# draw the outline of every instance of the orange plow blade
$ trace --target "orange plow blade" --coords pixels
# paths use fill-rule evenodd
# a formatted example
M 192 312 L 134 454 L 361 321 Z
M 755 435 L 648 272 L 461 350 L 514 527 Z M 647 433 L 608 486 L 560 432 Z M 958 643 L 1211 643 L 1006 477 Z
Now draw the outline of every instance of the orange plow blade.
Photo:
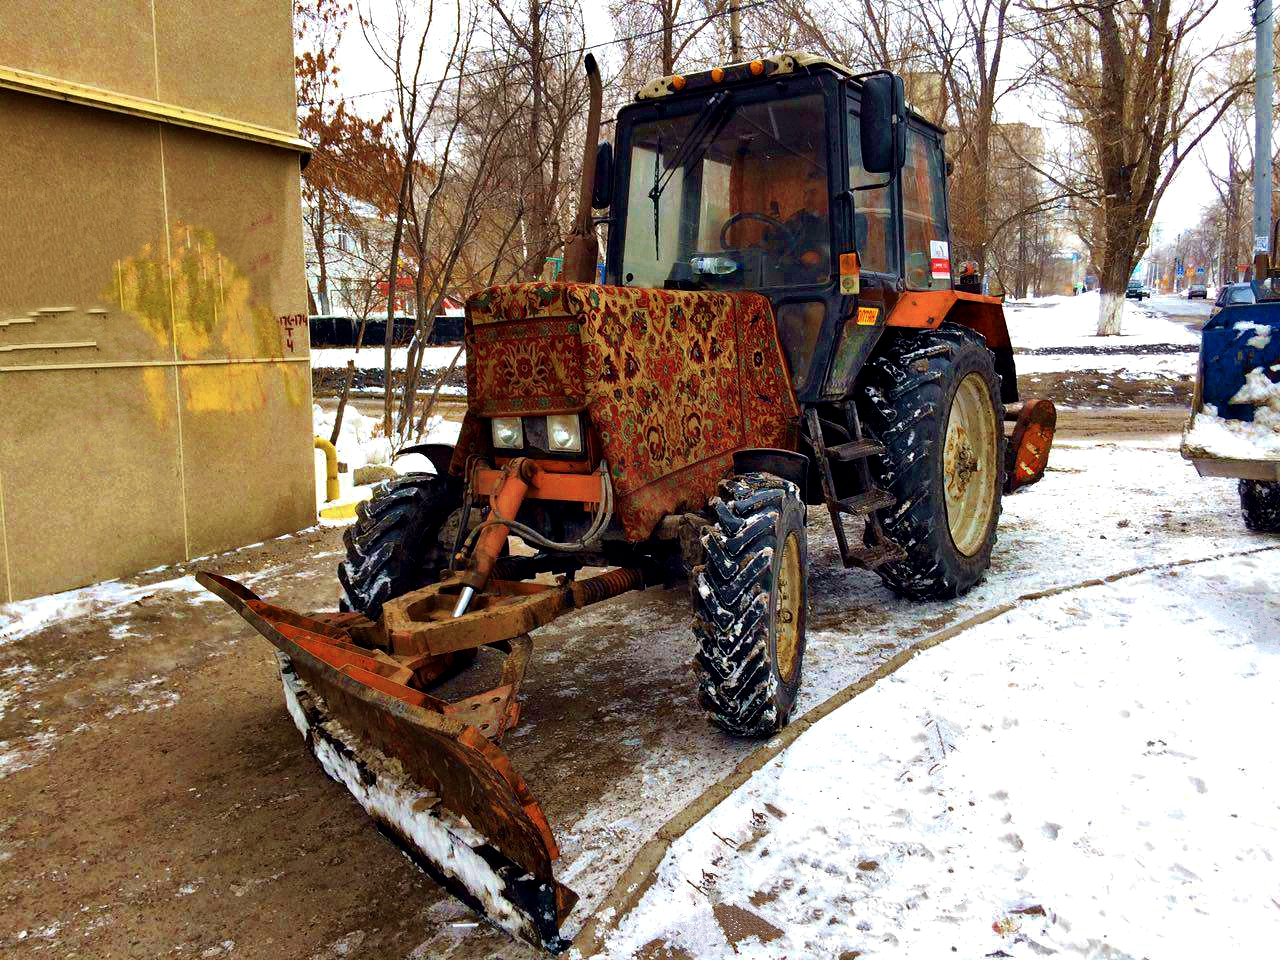
M 451 705 L 406 685 L 411 671 L 383 653 L 357 644 L 339 622 L 303 616 L 261 600 L 242 585 L 218 575 L 199 573 L 196 579 L 226 602 L 277 649 L 287 708 L 312 752 L 330 777 L 343 784 L 392 841 L 431 877 L 496 926 L 532 944 L 557 953 L 567 946 L 558 929 L 578 897 L 554 879 L 552 864 L 559 852 L 540 806 L 503 751 Z M 516 709 L 512 703 L 505 718 L 513 723 Z

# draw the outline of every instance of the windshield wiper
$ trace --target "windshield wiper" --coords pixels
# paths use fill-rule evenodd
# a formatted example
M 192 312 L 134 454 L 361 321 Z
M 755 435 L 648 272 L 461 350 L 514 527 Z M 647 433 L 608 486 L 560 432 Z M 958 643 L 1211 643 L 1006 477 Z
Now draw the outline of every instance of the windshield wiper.
M 659 207 L 661 195 L 674 176 L 675 172 L 699 160 L 709 147 L 712 140 L 727 122 L 728 108 L 732 98 L 732 91 L 724 90 L 712 95 L 695 117 L 688 134 L 669 162 L 665 164 L 666 174 L 659 173 L 662 167 L 660 138 L 655 162 L 654 184 L 648 194 L 654 206 L 655 243 L 655 258 L 660 259 L 659 242 Z

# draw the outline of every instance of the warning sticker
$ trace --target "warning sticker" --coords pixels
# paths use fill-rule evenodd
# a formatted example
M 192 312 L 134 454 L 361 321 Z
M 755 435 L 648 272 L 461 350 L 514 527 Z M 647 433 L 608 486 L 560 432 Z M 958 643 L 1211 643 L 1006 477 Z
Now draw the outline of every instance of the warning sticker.
M 873 325 L 877 322 L 878 310 L 875 306 L 861 306 L 857 308 L 856 321 L 857 325 Z
M 949 245 L 946 241 L 937 240 L 930 240 L 930 264 L 932 279 L 950 279 L 950 272 Z

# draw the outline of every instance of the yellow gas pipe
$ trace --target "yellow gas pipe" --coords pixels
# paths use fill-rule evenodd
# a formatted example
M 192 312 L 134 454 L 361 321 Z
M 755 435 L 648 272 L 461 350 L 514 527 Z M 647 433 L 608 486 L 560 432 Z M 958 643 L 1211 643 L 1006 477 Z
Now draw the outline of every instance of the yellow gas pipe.
M 326 501 L 333 501 L 338 499 L 340 495 L 340 490 L 337 451 L 333 443 L 317 435 L 314 439 L 314 449 L 318 449 L 324 452 L 326 460 Z

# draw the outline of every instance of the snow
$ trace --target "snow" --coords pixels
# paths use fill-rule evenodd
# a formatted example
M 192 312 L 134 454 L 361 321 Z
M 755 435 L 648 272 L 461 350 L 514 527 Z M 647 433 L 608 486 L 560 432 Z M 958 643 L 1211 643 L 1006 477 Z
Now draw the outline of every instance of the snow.
M 1183 444 L 1184 455 L 1193 459 L 1212 458 L 1253 460 L 1262 459 L 1280 459 L 1280 383 L 1272 381 L 1263 368 L 1255 368 L 1247 372 L 1244 384 L 1230 400 L 1231 404 L 1247 404 L 1256 406 L 1253 422 L 1220 417 L 1212 404 L 1206 404 L 1203 410 L 1194 415 L 1184 435 Z M 1269 368 L 1274 372 L 1280 371 L 1280 364 Z
M 124 607 L 161 592 L 193 594 L 187 601 L 194 604 L 216 602 L 217 598 L 208 593 L 191 575 L 146 585 L 126 584 L 116 580 L 105 581 L 83 588 L 8 603 L 0 604 L 0 646 L 19 640 L 58 621 L 84 617 L 105 617 Z
M 327 774 L 346 788 L 371 817 L 390 828 L 441 871 L 461 885 L 484 906 L 487 919 L 516 936 L 536 936 L 531 923 L 505 896 L 503 879 L 470 844 L 481 840 L 463 825 L 446 826 L 438 809 L 438 797 L 414 783 L 398 762 L 363 744 L 334 720 L 322 721 L 314 730 L 302 703 L 303 698 L 319 705 L 313 694 L 296 674 L 283 654 L 277 654 L 288 712 Z
M 1270 551 L 1154 572 L 1017 604 L 1013 611 L 935 646 L 822 720 L 672 845 L 650 889 L 609 939 L 607 956 L 627 957 L 656 941 L 695 958 L 865 955 L 1034 957 L 1054 952 L 1093 957 L 1263 956 L 1280 936 L 1280 884 L 1274 861 L 1280 853 L 1275 774 L 1262 742 L 1280 704 L 1280 600 L 1271 586 L 1280 578 L 1280 553 Z M 754 921 L 744 931 L 722 923 L 730 908 Z
M 392 443 L 382 432 L 382 420 L 362 414 L 350 403 L 344 410 L 342 426 L 336 444 L 339 463 L 346 464 L 349 471 L 368 465 L 386 465 L 391 459 Z M 331 438 L 337 410 L 328 410 L 318 404 L 313 404 L 313 429 L 316 436 L 326 439 Z
M 319 348 L 311 350 L 311 365 L 313 369 L 326 368 L 345 369 L 348 360 L 354 360 L 356 368 L 366 370 L 385 369 L 384 349 L 379 345 L 367 345 L 358 351 L 354 348 Z M 427 347 L 423 353 L 422 370 L 443 370 L 449 367 L 459 349 L 455 346 Z M 405 370 L 407 365 L 409 347 L 399 347 L 392 350 L 392 369 Z M 458 361 L 458 369 L 465 367 L 465 351 Z
M 1248 345 L 1259 350 L 1265 349 L 1269 345 L 1273 329 L 1270 325 L 1241 321 L 1234 324 L 1233 329 L 1238 332 L 1251 332 L 1255 334 L 1246 341 Z
M 1256 406 L 1253 423 L 1256 427 L 1269 429 L 1273 432 L 1280 432 L 1280 382 L 1273 381 L 1264 368 L 1254 368 L 1246 373 L 1244 384 L 1230 400 L 1230 404 L 1244 404 Z M 1280 363 L 1269 368 L 1274 372 L 1280 372 Z
M 1131 379 L 1140 380 L 1163 377 L 1176 378 L 1195 375 L 1198 359 L 1197 353 L 1185 352 L 1168 354 L 1097 354 L 1069 353 L 1040 355 L 1019 353 L 1015 357 L 1016 370 L 1019 375 L 1058 372 L 1091 371 L 1126 372 Z
M 1097 291 L 1073 297 L 1054 296 L 1005 303 L 1005 315 L 1015 351 L 1045 347 L 1096 346 L 1199 343 L 1198 335 L 1184 326 L 1141 306 L 1134 300 L 1124 300 L 1121 334 L 1117 336 L 1099 337 L 1096 332 L 1100 305 Z
M 393 457 L 393 444 L 382 432 L 381 419 L 362 414 L 350 403 L 344 411 L 343 422 L 336 447 L 340 464 L 345 464 L 348 472 L 340 475 L 346 497 L 351 484 L 350 475 L 358 468 L 369 465 L 389 465 L 402 474 L 409 472 L 435 472 L 428 459 L 418 454 L 410 454 L 400 457 Z M 446 420 L 438 415 L 429 419 L 424 434 L 410 443 L 435 443 L 456 444 L 461 427 L 459 422 Z M 327 439 L 331 436 L 336 412 L 314 403 L 313 408 L 313 428 L 315 435 Z M 323 470 L 322 454 L 317 452 L 318 469 Z M 323 472 L 319 480 L 323 484 Z

